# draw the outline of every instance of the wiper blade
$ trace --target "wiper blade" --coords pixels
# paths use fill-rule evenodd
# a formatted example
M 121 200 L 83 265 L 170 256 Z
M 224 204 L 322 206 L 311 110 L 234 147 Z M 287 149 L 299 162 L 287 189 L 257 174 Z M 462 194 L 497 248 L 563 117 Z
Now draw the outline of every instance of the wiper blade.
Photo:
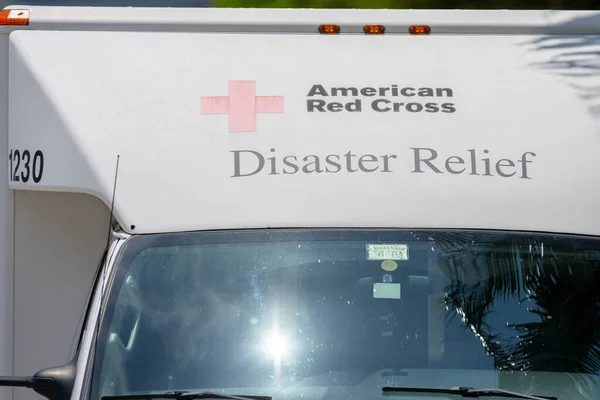
M 215 399 L 238 400 L 272 400 L 272 397 L 268 396 L 236 395 L 231 395 L 220 393 L 201 391 L 170 391 L 170 392 L 143 394 L 118 395 L 114 396 L 103 396 L 101 400 L 119 400 L 166 399 L 186 400 L 189 399 Z
M 427 388 L 405 387 L 383 387 L 382 392 L 400 392 L 423 393 L 437 393 L 458 395 L 464 397 L 479 397 L 486 396 L 505 397 L 535 400 L 559 400 L 555 397 L 542 396 L 525 394 L 499 389 L 482 389 L 467 387 L 457 387 L 448 389 L 438 388 Z

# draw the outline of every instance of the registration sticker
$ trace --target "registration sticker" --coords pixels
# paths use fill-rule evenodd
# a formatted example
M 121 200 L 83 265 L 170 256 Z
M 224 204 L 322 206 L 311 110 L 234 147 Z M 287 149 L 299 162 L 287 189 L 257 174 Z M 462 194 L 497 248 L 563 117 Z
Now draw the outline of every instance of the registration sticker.
M 397 283 L 375 283 L 373 287 L 373 297 L 383 299 L 401 299 L 401 285 Z
M 383 270 L 390 272 L 394 271 L 398 268 L 398 264 L 396 261 L 387 259 L 389 260 L 386 260 L 382 261 L 381 266 Z
M 408 260 L 408 246 L 403 244 L 367 244 L 366 248 L 367 252 L 367 260 L 399 260 L 401 261 Z

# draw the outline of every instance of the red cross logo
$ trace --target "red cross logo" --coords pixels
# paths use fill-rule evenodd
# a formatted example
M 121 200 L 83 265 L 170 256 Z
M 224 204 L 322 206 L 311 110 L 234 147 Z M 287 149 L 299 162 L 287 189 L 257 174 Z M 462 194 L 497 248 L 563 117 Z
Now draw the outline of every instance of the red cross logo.
M 284 108 L 283 96 L 256 96 L 256 81 L 229 81 L 228 92 L 228 96 L 216 96 L 202 97 L 201 102 L 201 113 L 205 115 L 222 114 L 229 114 L 229 132 L 245 132 L 256 131 L 257 121 L 257 113 L 282 113 Z

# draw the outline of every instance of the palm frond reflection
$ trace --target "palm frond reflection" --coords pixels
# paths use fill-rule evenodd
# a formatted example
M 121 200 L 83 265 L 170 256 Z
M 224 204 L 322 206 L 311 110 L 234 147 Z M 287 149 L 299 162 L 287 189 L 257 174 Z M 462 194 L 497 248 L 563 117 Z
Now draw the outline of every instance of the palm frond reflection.
M 449 315 L 459 315 L 465 327 L 471 329 L 480 339 L 498 369 L 509 371 L 537 371 L 597 374 L 600 370 L 600 258 L 584 249 L 577 249 L 556 251 L 553 246 L 536 239 L 527 243 L 511 240 L 501 243 L 483 240 L 481 235 L 467 239 L 464 233 L 455 238 L 453 234 L 430 238 L 433 247 L 440 255 L 441 265 L 449 281 L 444 298 Z M 493 310 L 510 301 L 526 308 L 529 314 L 524 322 L 504 322 L 507 326 L 501 327 L 493 318 Z

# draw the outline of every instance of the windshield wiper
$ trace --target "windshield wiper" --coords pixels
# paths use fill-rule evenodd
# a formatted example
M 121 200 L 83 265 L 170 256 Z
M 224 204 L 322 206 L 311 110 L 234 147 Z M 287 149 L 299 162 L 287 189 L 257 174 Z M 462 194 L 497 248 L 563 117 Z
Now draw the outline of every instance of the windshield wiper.
M 103 396 L 101 400 L 126 400 L 157 399 L 174 399 L 178 400 L 197 399 L 215 399 L 238 400 L 272 400 L 272 397 L 266 396 L 230 395 L 226 394 L 202 391 L 170 391 L 170 392 L 143 394 L 118 395 L 114 396 Z
M 507 397 L 523 399 L 538 400 L 559 400 L 555 397 L 551 397 L 525 394 L 499 389 L 482 389 L 467 387 L 459 387 L 447 389 L 439 388 L 427 388 L 405 387 L 383 387 L 382 392 L 401 392 L 424 393 L 437 393 L 458 395 L 464 397 L 479 397 L 486 396 Z

